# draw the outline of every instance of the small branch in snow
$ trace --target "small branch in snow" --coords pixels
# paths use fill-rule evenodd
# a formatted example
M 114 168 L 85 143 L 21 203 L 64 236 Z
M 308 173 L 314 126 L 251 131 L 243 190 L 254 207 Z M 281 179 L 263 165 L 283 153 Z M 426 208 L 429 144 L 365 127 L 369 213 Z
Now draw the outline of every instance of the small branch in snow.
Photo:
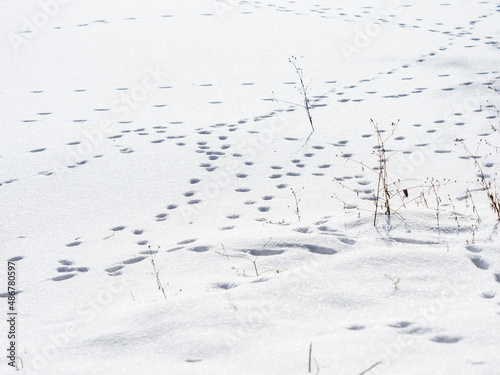
M 367 372 L 371 370 L 378 365 L 382 363 L 380 361 L 376 363 L 369 368 L 364 371 L 358 375 L 363 375 L 367 373 Z
M 151 246 L 148 246 L 151 258 L 151 263 L 153 267 L 154 274 L 156 278 L 158 289 L 159 290 L 161 291 L 165 299 L 167 299 L 165 291 L 161 281 L 159 277 L 160 269 L 156 267 L 154 254 L 151 248 Z

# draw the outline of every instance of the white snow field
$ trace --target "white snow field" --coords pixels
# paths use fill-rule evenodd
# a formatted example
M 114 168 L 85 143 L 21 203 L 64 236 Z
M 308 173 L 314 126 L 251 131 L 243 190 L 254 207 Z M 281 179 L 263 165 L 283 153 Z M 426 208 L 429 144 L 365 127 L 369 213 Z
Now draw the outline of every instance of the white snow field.
M 481 181 L 480 166 L 492 195 L 499 186 L 500 138 L 499 95 L 489 87 L 500 89 L 500 1 L 326 0 L 262 1 L 210 0 L 88 0 L 0 0 L 0 276 L 2 374 L 346 374 L 450 374 L 457 375 L 500 374 L 500 224 Z M 369 119 L 375 120 L 384 138 L 391 133 L 391 122 L 400 124 L 385 144 L 388 181 L 398 183 L 389 216 L 380 209 L 374 226 L 374 195 L 379 183 L 377 135 Z M 295 55 L 312 103 L 313 133 L 304 107 L 297 73 L 288 59 Z M 7 266 L 15 267 L 15 298 L 9 298 Z M 10 331 L 15 333 L 15 364 L 10 358 Z M 17 314 L 13 329 L 8 321 L 13 305 Z

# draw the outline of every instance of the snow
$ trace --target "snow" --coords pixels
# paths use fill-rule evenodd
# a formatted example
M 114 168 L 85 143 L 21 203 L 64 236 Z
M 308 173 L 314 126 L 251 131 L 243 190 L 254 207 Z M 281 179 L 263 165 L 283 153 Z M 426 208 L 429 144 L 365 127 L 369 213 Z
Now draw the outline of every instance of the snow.
M 500 105 L 500 97 L 487 86 L 499 88 L 499 3 L 489 1 L 436 3 L 404 1 L 237 1 L 233 0 L 163 1 L 23 1 L 0 1 L 2 68 L 0 83 L 1 132 L 0 143 L 0 255 L 5 271 L 9 260 L 17 266 L 17 363 L 21 374 L 308 374 L 311 343 L 311 374 L 500 374 L 500 225 L 477 178 L 476 167 L 461 145 L 466 144 L 494 184 L 500 160 L 497 150 L 484 142 L 500 145 L 499 136 L 491 127 L 500 123 L 492 104 Z M 402 180 L 402 187 L 436 184 L 439 206 L 433 193 L 426 194 L 427 203 L 412 201 L 425 187 L 410 190 L 406 205 L 390 216 L 379 214 L 374 227 L 373 202 L 363 191 L 376 190 L 377 140 L 370 118 L 388 135 L 393 122 L 400 125 L 386 144 L 390 181 Z M 315 130 L 312 134 L 290 57 L 296 56 L 311 98 Z M 2 270 L 0 302 L 7 317 L 7 279 Z M 9 348 L 7 318 L 0 325 L 4 347 Z M 4 361 L 1 374 L 15 372 Z M 166 296 L 158 288 L 156 270 Z

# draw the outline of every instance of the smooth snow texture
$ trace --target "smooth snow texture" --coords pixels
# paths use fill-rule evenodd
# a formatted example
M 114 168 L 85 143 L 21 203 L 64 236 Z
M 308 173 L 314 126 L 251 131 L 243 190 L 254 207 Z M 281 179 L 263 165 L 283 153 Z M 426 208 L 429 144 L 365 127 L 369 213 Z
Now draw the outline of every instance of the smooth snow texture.
M 444 3 L 401 1 L 163 1 L 5 1 L 0 2 L 2 69 L 0 75 L 0 239 L 2 270 L 11 259 L 17 263 L 18 357 L 25 374 L 307 374 L 312 343 L 311 373 L 357 375 L 373 366 L 366 374 L 500 374 L 500 226 L 476 177 L 477 170 L 463 147 L 464 143 L 479 159 L 489 179 L 498 173 L 499 154 L 484 142 L 500 145 L 500 136 L 490 128 L 500 121 L 493 105 L 500 105 L 500 96 L 487 87 L 500 87 L 500 6 L 496 2 L 455 0 Z M 377 174 L 376 137 L 370 118 L 388 135 L 393 122 L 400 125 L 387 144 L 389 179 L 402 181 L 402 189 L 438 180 L 439 209 L 434 195 L 426 194 L 427 204 L 411 202 L 423 189 L 410 189 L 406 207 L 389 217 L 381 214 L 373 227 L 373 199 L 369 196 L 377 187 Z M 290 57 L 295 55 L 314 107 L 312 114 L 316 131 L 312 133 Z M 0 301 L 7 314 L 6 277 L 2 276 Z M 152 256 L 167 298 L 158 289 Z M 4 362 L 0 373 L 15 372 Z M 1 332 L 7 332 L 6 319 L 2 319 Z

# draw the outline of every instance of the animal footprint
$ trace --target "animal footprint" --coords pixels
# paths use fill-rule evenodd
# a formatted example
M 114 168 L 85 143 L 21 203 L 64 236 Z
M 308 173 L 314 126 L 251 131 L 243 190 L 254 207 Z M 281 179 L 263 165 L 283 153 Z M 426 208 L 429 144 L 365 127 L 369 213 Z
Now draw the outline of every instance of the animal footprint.
M 462 338 L 461 337 L 457 337 L 441 335 L 433 338 L 431 340 L 438 343 L 455 343 L 459 342 Z
M 119 266 L 115 266 L 105 269 L 109 276 L 117 276 L 121 275 L 121 272 L 118 272 L 125 267 L 124 266 L 122 265 L 117 265 Z
M 182 241 L 181 241 L 176 244 L 181 245 L 183 245 L 192 243 L 198 240 L 196 239 L 187 239 Z
M 79 241 L 74 241 L 76 242 L 72 242 L 65 245 L 68 247 L 73 247 L 78 246 L 83 242 Z
M 156 216 L 156 221 L 161 222 L 161 221 L 165 221 L 168 215 L 167 213 L 161 213 L 157 215 Z
M 122 264 L 128 265 L 130 264 L 134 264 L 143 261 L 146 257 L 144 256 L 141 256 L 133 258 L 123 261 Z
M 349 330 L 357 331 L 358 330 L 362 330 L 366 327 L 362 325 L 353 325 L 349 327 L 346 328 Z
M 74 277 L 79 273 L 77 272 L 83 273 L 88 272 L 90 268 L 86 267 L 71 267 L 72 264 L 73 266 L 73 262 L 66 260 L 60 260 L 59 262 L 62 266 L 58 267 L 57 270 L 59 273 L 63 273 L 63 275 L 57 276 L 52 278 L 53 281 L 62 281 L 67 280 Z
M 209 246 L 195 246 L 195 247 L 188 249 L 188 250 L 196 252 L 205 252 L 211 249 L 210 248 Z
M 55 277 L 52 278 L 53 281 L 62 281 L 67 280 L 77 275 L 76 273 L 71 273 L 73 274 L 68 274 Z
M 389 325 L 390 327 L 395 328 L 405 328 L 412 324 L 413 323 L 405 321 L 401 321 L 394 324 Z
M 481 258 L 479 257 L 475 257 L 471 258 L 472 263 L 478 268 L 482 270 L 486 270 L 489 268 L 489 264 Z

